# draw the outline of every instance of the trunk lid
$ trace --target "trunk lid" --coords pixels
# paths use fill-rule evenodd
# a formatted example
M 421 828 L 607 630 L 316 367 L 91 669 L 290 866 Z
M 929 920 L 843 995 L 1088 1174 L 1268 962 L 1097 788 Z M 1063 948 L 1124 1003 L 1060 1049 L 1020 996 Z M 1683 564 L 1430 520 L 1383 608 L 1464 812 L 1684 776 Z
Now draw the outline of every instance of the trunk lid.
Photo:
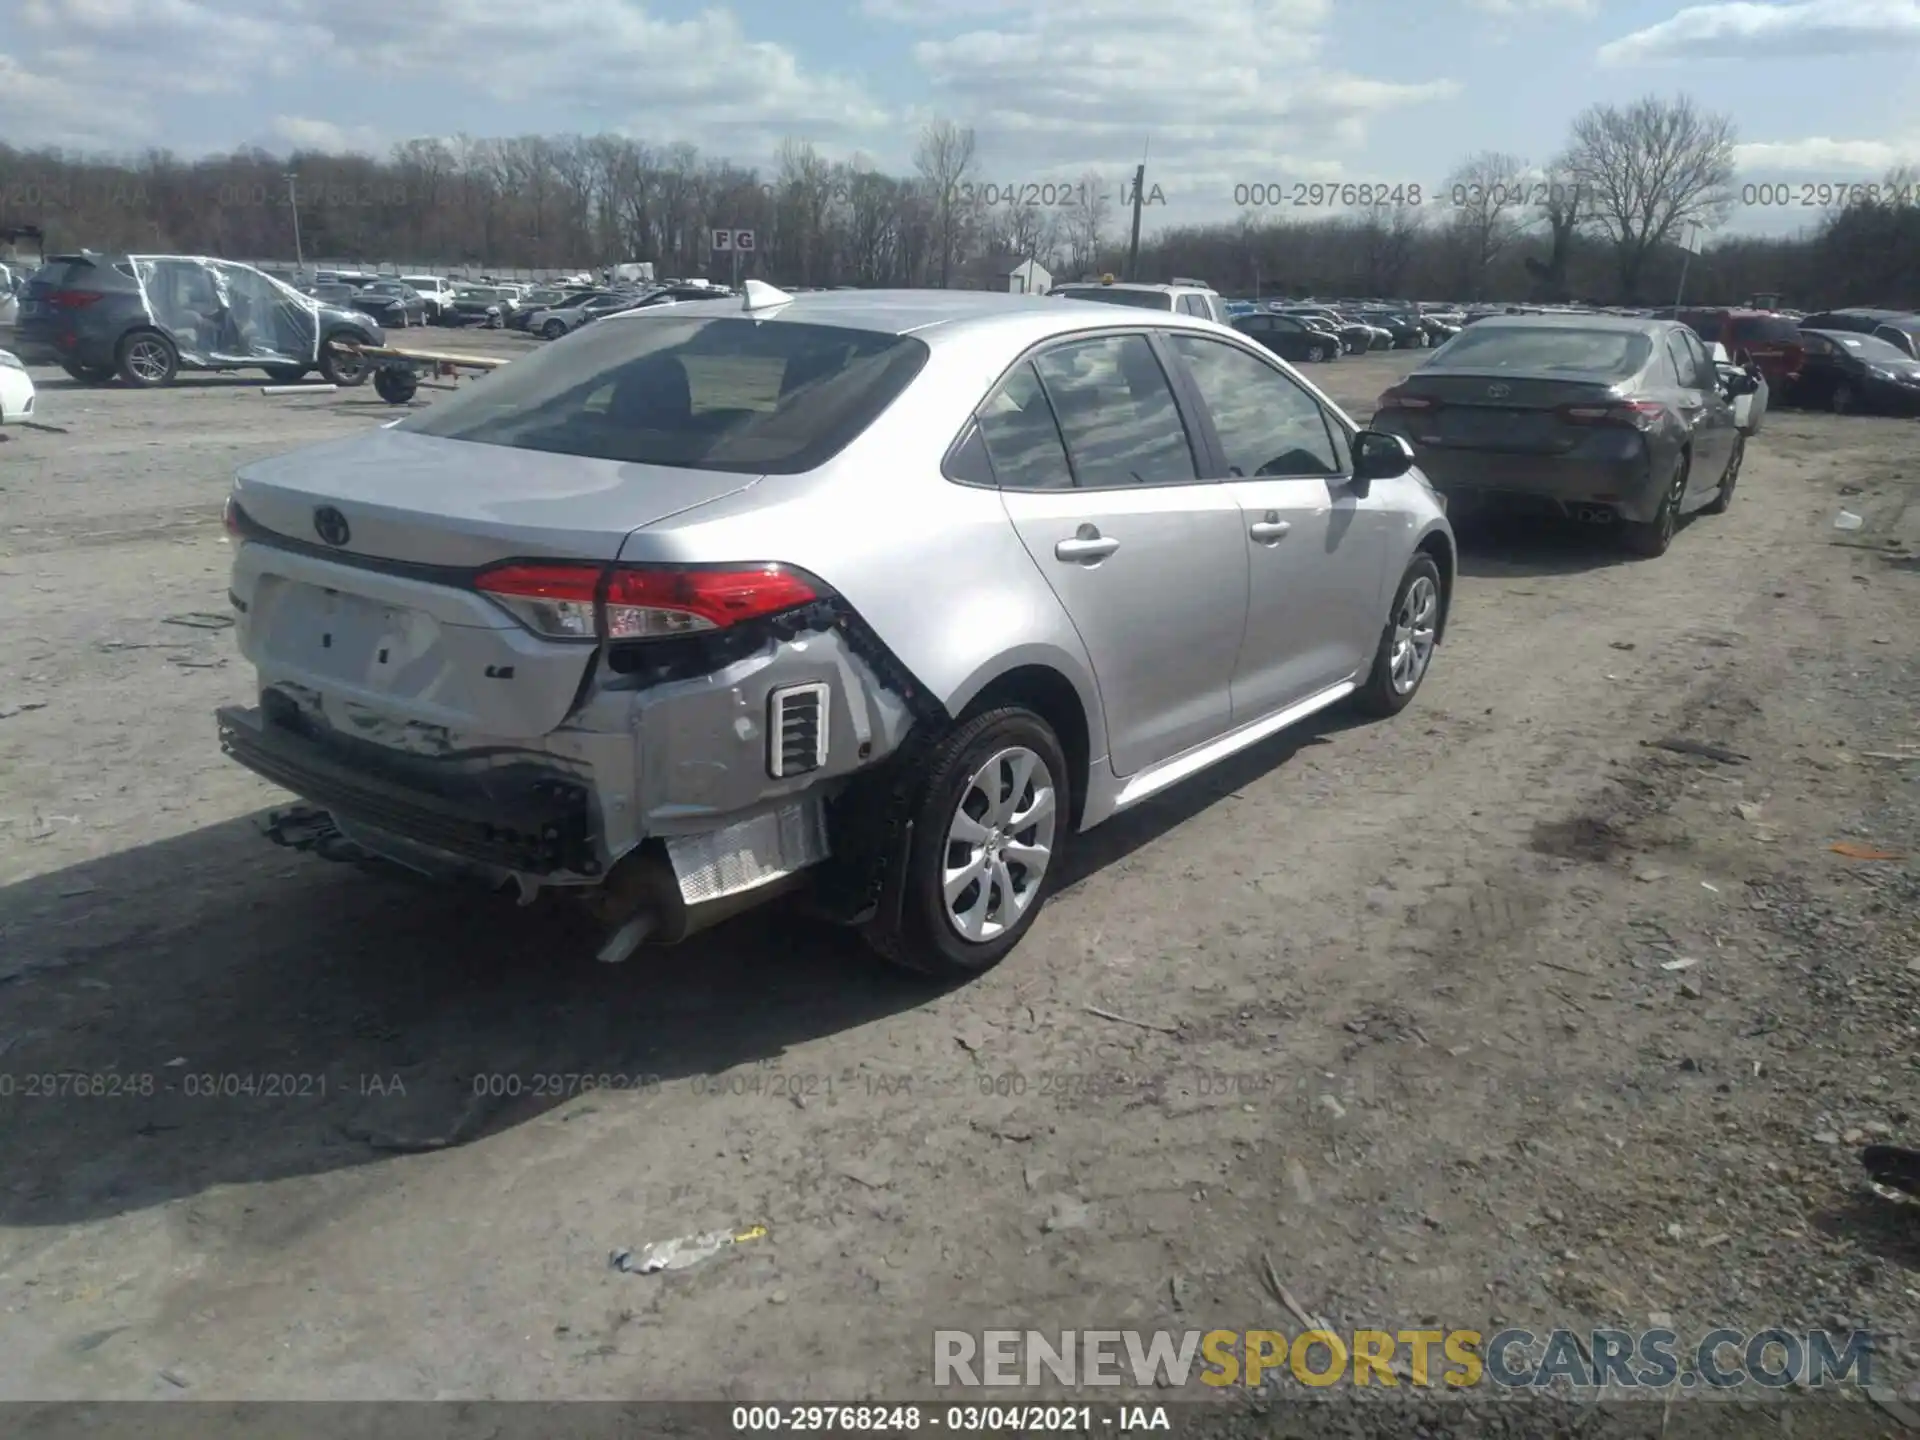
M 1396 388 L 1400 394 L 1431 401 L 1431 408 L 1398 411 L 1416 443 L 1447 448 L 1463 448 L 1507 453 L 1560 454 L 1570 452 L 1593 433 L 1591 427 L 1569 422 L 1558 413 L 1565 406 L 1601 406 L 1622 399 L 1623 386 L 1606 380 L 1492 369 L 1480 371 L 1414 372 Z
M 524 740 L 545 736 L 566 722 L 598 645 L 591 640 L 552 640 L 535 635 L 469 583 L 471 571 L 511 558 L 612 562 L 632 531 L 751 486 L 759 477 L 586 459 L 383 430 L 248 465 L 237 477 L 234 497 L 249 523 L 299 544 L 300 550 L 267 543 L 242 543 L 236 554 L 232 589 L 243 608 L 236 625 L 239 646 L 262 682 L 288 690 L 338 730 L 396 748 L 441 752 L 479 739 Z M 314 514 L 324 506 L 337 511 L 349 531 L 344 545 L 319 537 Z
M 340 555 L 429 566 L 474 567 L 513 558 L 613 560 L 628 532 L 750 487 L 758 476 L 682 469 L 554 454 L 380 429 L 367 435 L 310 447 L 244 466 L 236 476 L 235 500 L 255 524 L 295 541 L 316 543 L 315 509 L 331 505 L 345 519 L 350 533 Z

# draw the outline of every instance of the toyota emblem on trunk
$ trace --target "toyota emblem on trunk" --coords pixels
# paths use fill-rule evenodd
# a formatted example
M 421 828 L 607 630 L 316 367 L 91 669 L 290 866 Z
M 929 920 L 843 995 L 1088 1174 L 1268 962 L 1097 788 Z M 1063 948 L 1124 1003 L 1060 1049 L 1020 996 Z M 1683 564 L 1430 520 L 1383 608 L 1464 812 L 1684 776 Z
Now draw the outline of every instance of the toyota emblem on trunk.
M 335 507 L 323 506 L 315 509 L 313 521 L 315 531 L 322 541 L 333 547 L 345 546 L 351 538 L 351 532 L 345 516 Z
M 1508 397 L 1511 393 L 1511 387 L 1505 384 L 1494 384 L 1488 387 L 1487 394 L 1489 398 L 1500 399 Z

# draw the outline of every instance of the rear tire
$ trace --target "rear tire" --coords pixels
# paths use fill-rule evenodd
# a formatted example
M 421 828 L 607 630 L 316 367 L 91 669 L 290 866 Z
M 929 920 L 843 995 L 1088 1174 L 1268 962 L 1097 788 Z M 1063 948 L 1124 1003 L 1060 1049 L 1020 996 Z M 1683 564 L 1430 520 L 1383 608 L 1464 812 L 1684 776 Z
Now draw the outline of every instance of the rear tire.
M 543 327 L 541 333 L 548 340 L 555 340 L 565 335 L 567 326 L 562 322 L 555 320 L 546 323 Z
M 1072 780 L 1061 745 L 1045 719 L 1023 707 L 1005 705 L 964 721 L 934 747 L 920 776 L 906 857 L 891 860 L 880 915 L 863 927 L 863 938 L 882 958 L 897 966 L 944 979 L 971 978 L 993 968 L 1020 942 L 1041 911 L 1070 831 Z
M 295 384 L 303 380 L 309 372 L 307 367 L 299 366 L 271 366 L 264 369 L 269 379 L 277 384 Z
M 1678 527 L 1681 503 L 1684 496 L 1690 466 L 1688 457 L 1684 453 L 1676 463 L 1675 472 L 1663 496 L 1654 518 L 1648 522 L 1627 522 L 1620 526 L 1622 543 L 1629 553 L 1644 558 L 1658 558 L 1668 551 Z
M 128 384 L 144 388 L 163 386 L 171 383 L 177 377 L 179 361 L 177 350 L 166 336 L 155 330 L 137 330 L 122 338 L 117 350 L 118 374 Z
M 1397 588 L 1368 679 L 1351 700 L 1358 712 L 1373 718 L 1388 718 L 1399 713 L 1412 701 L 1427 673 L 1437 643 L 1441 613 L 1442 579 L 1438 565 L 1430 555 L 1421 551 L 1412 558 Z
M 1857 396 L 1850 384 L 1843 382 L 1836 385 L 1829 398 L 1829 406 L 1832 413 L 1842 415 L 1855 413 L 1858 408 Z
M 1704 509 L 1704 513 L 1718 515 L 1726 513 L 1731 504 L 1743 462 L 1746 436 L 1738 435 L 1727 467 L 1714 498 Z

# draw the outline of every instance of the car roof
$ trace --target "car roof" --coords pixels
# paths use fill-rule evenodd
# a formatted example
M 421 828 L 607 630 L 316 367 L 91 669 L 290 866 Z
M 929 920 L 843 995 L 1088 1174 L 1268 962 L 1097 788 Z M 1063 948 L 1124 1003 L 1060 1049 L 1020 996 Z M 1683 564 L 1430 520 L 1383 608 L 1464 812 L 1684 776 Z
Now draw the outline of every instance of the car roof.
M 1052 336 L 1099 328 L 1154 326 L 1221 333 L 1230 328 L 1178 312 L 1091 306 L 1061 306 L 1049 297 L 988 291 L 917 290 L 809 291 L 777 306 L 745 312 L 738 296 L 683 301 L 672 308 L 679 314 L 750 315 L 754 320 L 832 326 L 929 339 L 996 331 L 1027 344 Z M 641 308 L 608 318 L 644 324 L 650 312 Z
M 1472 328 L 1477 331 L 1502 328 L 1531 329 L 1594 329 L 1647 334 L 1687 328 L 1682 322 L 1657 318 L 1584 312 L 1565 312 L 1550 314 L 1496 314 L 1487 316 Z
M 1066 288 L 1085 289 L 1125 290 L 1143 292 L 1170 293 L 1178 291 L 1196 291 L 1202 293 L 1215 293 L 1208 287 L 1197 285 L 1162 283 L 1136 282 L 1068 281 L 1056 283 L 1053 288 L 1056 292 Z

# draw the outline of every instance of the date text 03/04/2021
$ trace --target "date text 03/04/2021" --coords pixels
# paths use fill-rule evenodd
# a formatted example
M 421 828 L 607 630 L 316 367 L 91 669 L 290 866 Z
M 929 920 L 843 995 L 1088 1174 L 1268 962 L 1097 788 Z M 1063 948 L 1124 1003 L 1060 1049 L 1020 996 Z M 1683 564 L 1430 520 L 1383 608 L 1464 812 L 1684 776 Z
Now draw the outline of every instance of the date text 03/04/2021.
M 939 1431 L 967 1434 L 1004 1435 L 1169 1432 L 1173 1427 L 1165 1406 L 1061 1404 L 950 1405 L 909 1403 L 897 1405 L 734 1405 L 730 1415 L 730 1428 L 734 1433 L 893 1434 Z
M 1013 183 L 993 182 L 962 182 L 954 187 L 955 197 L 962 206 L 982 205 L 989 208 L 1084 209 L 1091 205 L 1133 206 L 1136 188 L 1131 181 L 1118 186 L 1116 193 L 1089 182 L 1030 181 Z M 1142 206 L 1165 206 L 1169 201 L 1159 184 L 1149 184 L 1139 193 Z

